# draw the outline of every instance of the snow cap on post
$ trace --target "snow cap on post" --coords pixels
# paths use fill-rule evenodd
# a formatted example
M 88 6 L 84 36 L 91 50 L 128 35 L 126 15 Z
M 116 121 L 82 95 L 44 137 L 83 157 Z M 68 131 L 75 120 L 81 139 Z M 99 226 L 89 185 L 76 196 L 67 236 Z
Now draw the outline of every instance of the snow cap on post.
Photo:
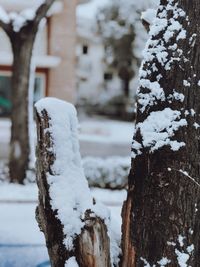
M 83 227 L 83 223 L 81 217 L 88 208 L 92 206 L 92 200 L 87 181 L 86 181 L 81 163 L 81 158 L 79 150 L 78 135 L 77 129 L 78 123 L 76 111 L 73 105 L 64 101 L 54 98 L 44 98 L 36 103 L 35 107 L 38 113 L 41 114 L 45 111 L 48 115 L 49 119 L 49 128 L 45 130 L 49 132 L 53 143 L 51 151 L 55 159 L 52 166 L 50 166 L 51 170 L 47 175 L 47 181 L 50 186 L 50 191 L 51 205 L 54 211 L 57 211 L 57 216 L 64 227 L 64 233 L 67 237 L 65 241 L 65 246 L 72 250 L 72 245 L 73 237 L 81 233 L 81 228 Z
M 66 267 L 67 266 L 91 267 L 95 266 L 102 267 L 111 267 L 109 230 L 106 223 L 109 221 L 109 212 L 104 206 L 94 203 L 83 171 L 79 149 L 78 134 L 77 129 L 78 123 L 76 113 L 74 106 L 61 100 L 53 98 L 45 98 L 36 103 L 36 116 L 38 140 L 37 145 L 37 180 L 39 191 L 39 203 L 36 212 L 36 218 L 40 227 L 44 233 L 52 266 Z M 112 253 L 112 257 L 116 256 Z

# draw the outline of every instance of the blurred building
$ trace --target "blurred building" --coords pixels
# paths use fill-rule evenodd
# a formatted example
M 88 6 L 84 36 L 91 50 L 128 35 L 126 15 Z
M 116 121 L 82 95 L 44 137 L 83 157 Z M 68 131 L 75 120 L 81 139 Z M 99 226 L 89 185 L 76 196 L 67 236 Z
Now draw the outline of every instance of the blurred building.
M 93 19 L 77 17 L 77 45 L 76 49 L 77 63 L 77 72 L 76 70 L 77 78 L 78 100 L 79 103 L 83 102 L 85 104 L 93 104 L 97 103 L 104 102 L 113 97 L 122 93 L 121 87 L 121 81 L 116 73 L 112 69 L 108 67 L 107 61 L 105 59 L 105 51 L 103 42 L 101 37 L 98 33 Z
M 34 102 L 44 96 L 54 96 L 69 101 L 74 102 L 76 97 L 75 74 L 75 57 L 76 35 L 76 6 L 81 3 L 88 2 L 88 0 L 57 0 L 53 5 L 49 12 L 49 16 L 45 24 L 38 33 L 36 40 L 34 51 L 34 61 L 36 65 L 36 72 L 34 94 Z M 0 116 L 9 115 L 10 110 L 11 80 L 12 63 L 13 59 L 10 42 L 8 38 L 2 29 L 0 29 Z M 0 0 L 0 4 L 7 12 L 19 12 L 27 8 L 32 8 L 39 0 Z

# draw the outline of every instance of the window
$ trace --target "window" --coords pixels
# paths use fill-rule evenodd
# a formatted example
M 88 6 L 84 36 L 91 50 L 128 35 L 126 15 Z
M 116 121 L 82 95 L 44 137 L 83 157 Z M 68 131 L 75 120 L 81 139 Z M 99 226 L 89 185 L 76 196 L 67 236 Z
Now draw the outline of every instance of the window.
M 46 79 L 46 75 L 42 73 L 36 73 L 34 88 L 34 103 L 38 101 L 40 99 L 45 96 Z
M 113 78 L 113 74 L 109 72 L 105 72 L 107 73 L 104 73 L 104 80 L 107 81 L 114 79 Z
M 6 72 L 6 75 L 1 73 L 0 74 L 0 116 L 8 116 L 10 114 L 11 108 L 11 89 L 10 91 L 11 85 L 11 81 L 10 77 Z
M 0 71 L 0 117 L 6 117 L 10 115 L 11 111 L 12 104 L 11 101 L 11 72 L 9 71 Z M 34 103 L 40 99 L 40 98 L 44 97 L 45 93 L 46 79 L 46 75 L 43 73 L 36 73 L 34 88 Z
M 83 54 L 86 54 L 84 55 L 88 54 L 88 46 L 87 45 L 83 45 L 82 50 Z

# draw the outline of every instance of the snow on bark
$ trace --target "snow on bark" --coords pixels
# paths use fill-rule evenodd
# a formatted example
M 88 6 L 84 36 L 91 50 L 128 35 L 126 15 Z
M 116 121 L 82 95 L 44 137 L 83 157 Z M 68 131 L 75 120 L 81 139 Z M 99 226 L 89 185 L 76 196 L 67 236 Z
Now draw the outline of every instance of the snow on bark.
M 8 24 L 10 21 L 9 15 L 7 13 L 3 8 L 3 7 L 0 6 L 0 21 L 1 19 L 4 23 Z
M 34 9 L 27 9 L 23 10 L 19 13 L 13 12 L 9 13 L 9 17 L 12 24 L 13 28 L 15 32 L 19 32 L 21 28 L 25 25 L 26 25 L 27 21 L 30 21 L 34 19 L 36 14 Z
M 46 98 L 36 102 L 38 138 L 37 183 L 38 181 L 40 203 L 38 207 L 38 213 L 37 218 L 44 232 L 47 240 L 52 238 L 51 243 L 57 243 L 53 251 L 49 247 L 50 255 L 57 261 L 61 260 L 57 256 L 56 250 L 63 255 L 66 260 L 74 254 L 80 266 L 93 266 L 94 262 L 100 267 L 111 267 L 111 261 L 114 262 L 118 256 L 116 253 L 116 240 L 112 236 L 112 231 L 110 227 L 110 215 L 107 209 L 102 204 L 94 202 L 84 175 L 79 149 L 78 134 L 77 130 L 78 126 L 76 111 L 72 104 L 53 98 Z M 57 230 L 53 229 L 53 236 L 58 231 L 63 237 L 60 242 L 65 248 L 60 249 L 58 244 L 60 240 L 55 241 L 56 238 L 49 237 L 50 233 L 46 230 L 51 224 L 54 229 L 56 224 L 51 222 L 55 219 L 57 220 Z M 49 200 L 52 211 L 49 221 L 47 220 L 46 207 Z M 45 178 L 48 185 L 47 189 L 45 186 Z M 48 200 L 42 199 L 49 195 Z M 109 240 L 108 234 L 112 238 Z M 112 258 L 110 262 L 110 252 Z M 59 262 L 60 266 L 64 263 Z M 114 249 L 111 252 L 110 247 Z M 44 223 L 40 223 L 41 219 Z M 67 264 L 71 264 L 71 260 Z
M 159 5 L 157 16 L 151 25 L 149 34 L 150 36 L 143 54 L 144 58 L 139 74 L 140 76 L 140 86 L 137 91 L 138 101 L 138 108 L 141 113 L 148 113 L 149 110 L 152 110 L 146 119 L 137 123 L 136 128 L 135 137 L 139 131 L 143 139 L 139 142 L 133 139 L 132 150 L 132 156 L 134 159 L 137 155 L 141 155 L 142 148 L 149 148 L 151 152 L 153 152 L 164 146 L 168 146 L 174 151 L 178 150 L 185 145 L 184 143 L 174 139 L 174 135 L 182 127 L 187 127 L 187 120 L 182 118 L 182 112 L 174 109 L 175 108 L 165 108 L 166 104 L 170 105 L 174 102 L 184 102 L 185 96 L 176 89 L 174 88 L 169 88 L 166 91 L 162 86 L 162 74 L 158 69 L 163 68 L 166 72 L 170 71 L 171 67 L 174 62 L 180 62 L 182 57 L 186 61 L 186 57 L 182 55 L 184 51 L 179 46 L 180 41 L 186 38 L 186 31 L 181 22 L 184 19 L 188 19 L 184 10 L 177 5 L 179 4 L 169 0 L 166 5 L 167 6 Z M 156 111 L 155 107 L 163 104 L 163 110 Z M 190 86 L 189 81 L 183 81 L 183 86 Z M 168 12 L 172 12 L 172 16 L 168 19 Z
M 70 258 L 66 261 L 65 267 L 79 267 L 78 263 L 77 262 L 75 257 L 74 256 Z
M 171 64 L 175 61 L 180 61 L 180 57 L 183 53 L 182 49 L 178 49 L 177 41 L 181 39 L 185 39 L 186 35 L 181 34 L 186 31 L 185 30 L 179 21 L 180 17 L 185 18 L 186 16 L 185 12 L 180 8 L 176 2 L 175 6 L 172 2 L 168 2 L 167 6 L 165 7 L 161 5 L 158 11 L 158 15 L 154 21 L 150 29 L 150 37 L 146 45 L 145 50 L 143 54 L 144 58 L 142 66 L 140 72 L 140 89 L 138 93 L 140 109 L 143 113 L 150 104 L 150 106 L 154 105 L 155 101 L 157 100 L 165 101 L 165 96 L 163 90 L 159 85 L 159 82 L 161 77 L 155 64 L 155 59 L 163 67 L 167 70 L 170 70 Z M 150 81 L 147 77 L 151 73 L 155 73 L 156 77 L 156 81 Z M 167 13 L 169 10 L 173 13 L 173 17 L 168 20 L 167 17 Z M 173 39 L 173 44 L 172 41 L 167 49 L 166 45 L 174 36 L 177 38 Z M 160 34 L 162 34 L 162 38 L 160 40 L 155 38 Z M 144 72 L 144 67 L 147 63 L 148 68 Z M 144 93 L 142 89 L 146 88 L 147 92 Z M 150 66 L 152 67 L 150 70 Z
M 92 208 L 92 199 L 87 182 L 86 181 L 81 163 L 81 158 L 79 150 L 78 136 L 77 127 L 78 123 L 75 109 L 72 105 L 63 101 L 50 98 L 46 99 L 43 99 L 37 102 L 36 105 L 37 112 L 42 114 L 42 110 L 47 110 L 51 124 L 48 130 L 51 134 L 54 145 L 52 152 L 57 156 L 51 169 L 53 175 L 49 174 L 47 175 L 48 183 L 51 185 L 50 190 L 51 204 L 53 209 L 58 211 L 58 217 L 64 226 L 64 234 L 66 235 L 65 244 L 69 249 L 72 249 L 73 243 L 72 241 L 75 235 L 79 235 L 84 224 L 81 218 L 87 209 Z
M 181 126 L 186 126 L 188 122 L 184 119 L 180 119 L 181 112 L 176 110 L 173 110 L 169 108 L 165 108 L 165 109 L 161 111 L 151 112 L 151 113 L 146 119 L 143 123 L 138 123 L 135 129 L 140 131 L 143 139 L 142 142 L 143 147 L 150 147 L 150 151 L 152 152 L 164 146 L 164 145 L 168 145 L 170 146 L 172 150 L 176 151 L 177 150 L 181 147 L 185 145 L 185 143 L 183 142 L 179 142 L 175 140 L 171 140 L 171 137 L 173 137 L 175 133 Z
M 7 24 L 11 24 L 13 29 L 15 32 L 19 32 L 20 31 L 22 27 L 26 25 L 28 21 L 30 21 L 34 20 L 36 13 L 37 8 L 46 2 L 44 1 L 46 0 L 38 0 L 40 1 L 35 1 L 32 8 L 27 8 L 18 13 L 16 12 L 6 12 L 6 11 L 1 5 L 0 8 L 0 20 Z
M 199 153 L 199 92 L 199 36 L 195 34 L 198 30 L 198 20 L 199 2 L 194 0 L 194 7 L 186 0 L 181 1 L 175 0 L 161 0 L 156 19 L 150 29 L 150 38 L 145 48 L 144 59 L 140 72 L 140 87 L 137 92 L 138 98 L 136 125 L 132 150 L 132 166 L 129 178 L 129 187 L 127 200 L 124 206 L 124 212 L 127 216 L 123 226 L 122 250 L 125 257 L 122 261 L 123 267 L 140 266 L 180 266 L 198 266 L 199 262 Z M 134 264 L 130 259 L 134 257 Z
M 146 11 L 142 12 L 141 19 L 145 21 L 150 25 L 152 25 L 154 20 L 156 17 L 156 9 L 154 9 L 148 8 Z

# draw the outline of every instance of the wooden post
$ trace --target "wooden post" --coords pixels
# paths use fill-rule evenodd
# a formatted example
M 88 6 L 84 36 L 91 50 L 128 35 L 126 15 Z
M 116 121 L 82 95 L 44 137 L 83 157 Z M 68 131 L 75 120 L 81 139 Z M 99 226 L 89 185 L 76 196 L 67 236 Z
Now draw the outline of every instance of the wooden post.
M 103 219 L 95 215 L 95 212 L 92 211 L 90 206 L 81 216 L 81 220 L 83 224 L 80 234 L 75 235 L 72 241 L 72 246 L 66 246 L 66 240 L 68 233 L 65 232 L 63 223 L 58 215 L 61 211 L 52 207 L 52 201 L 53 195 L 51 195 L 52 185 L 48 178 L 50 176 L 59 180 L 59 173 L 55 173 L 53 167 L 57 159 L 57 153 L 59 153 L 55 144 L 55 139 L 52 126 L 54 121 L 51 117 L 52 113 L 48 109 L 50 100 L 52 106 L 53 105 L 61 106 L 70 105 L 63 101 L 55 99 L 46 99 L 39 101 L 36 105 L 37 139 L 37 182 L 39 190 L 39 203 L 36 212 L 36 217 L 41 231 L 45 234 L 46 243 L 52 267 L 61 267 L 68 266 L 72 260 L 76 262 L 78 267 L 111 267 L 110 252 L 110 242 L 107 231 L 107 227 Z M 59 126 L 60 132 L 65 130 L 64 126 L 67 121 L 63 121 Z M 96 203 L 91 203 L 95 210 Z M 82 193 L 77 190 L 77 196 Z M 54 114 L 54 115 L 59 117 L 60 113 L 58 111 L 58 115 Z M 60 193 L 63 194 L 63 187 Z M 82 203 L 75 203 L 76 206 Z M 70 164 L 70 162 L 66 162 L 66 164 Z M 65 205 L 69 205 L 67 201 Z M 66 214 L 62 214 L 63 218 Z M 70 182 L 67 187 L 70 187 Z M 66 132 L 66 139 L 68 135 Z M 78 168 L 81 166 L 74 166 Z M 70 121 L 73 118 L 69 118 Z

